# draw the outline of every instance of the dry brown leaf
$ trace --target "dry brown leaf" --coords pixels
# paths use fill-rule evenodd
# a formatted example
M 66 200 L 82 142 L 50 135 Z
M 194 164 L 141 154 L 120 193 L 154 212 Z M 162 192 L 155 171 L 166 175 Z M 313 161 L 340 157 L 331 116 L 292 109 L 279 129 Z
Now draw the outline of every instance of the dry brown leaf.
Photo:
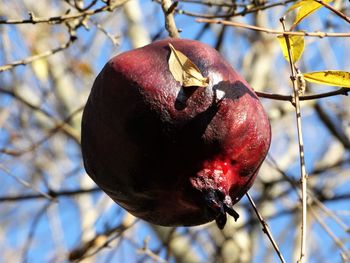
M 209 79 L 203 76 L 200 71 L 198 67 L 185 55 L 181 52 L 175 49 L 173 45 L 169 43 L 169 45 L 171 52 L 168 62 L 170 71 L 176 81 L 179 81 L 182 86 L 186 87 L 195 86 L 204 87 L 208 86 Z

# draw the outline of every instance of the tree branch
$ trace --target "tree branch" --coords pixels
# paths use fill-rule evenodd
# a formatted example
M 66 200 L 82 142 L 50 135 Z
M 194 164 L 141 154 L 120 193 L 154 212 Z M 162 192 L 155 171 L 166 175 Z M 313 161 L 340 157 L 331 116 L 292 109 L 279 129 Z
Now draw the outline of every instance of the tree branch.
M 58 16 L 55 16 L 47 18 L 39 18 L 35 17 L 33 13 L 29 12 L 29 18 L 27 19 L 7 19 L 9 20 L 0 19 L 0 24 L 36 24 L 40 23 L 59 24 L 66 21 L 74 19 L 83 17 L 90 16 L 106 11 L 112 11 L 126 3 L 129 0 L 119 0 L 121 1 L 117 1 L 114 3 L 106 4 L 105 6 L 92 10 L 86 10 L 86 11 L 74 14 L 66 14 Z
M 31 63 L 35 61 L 52 55 L 56 53 L 66 49 L 69 48 L 72 43 L 77 39 L 75 35 L 71 32 L 70 31 L 70 36 L 68 41 L 58 47 L 33 56 L 28 57 L 24 59 L 20 60 L 1 66 L 0 67 L 0 73 L 4 71 L 9 70 L 15 67 L 22 65 L 26 65 Z
M 282 31 L 270 29 L 241 23 L 230 21 L 211 19 L 196 19 L 197 22 L 203 23 L 220 24 L 230 26 L 238 27 L 266 33 L 270 34 L 281 35 L 293 35 L 298 36 L 317 37 L 321 38 L 326 37 L 350 37 L 350 33 L 337 33 L 319 32 L 315 32 L 293 31 Z
M 76 195 L 93 193 L 97 192 L 101 192 L 101 189 L 97 187 L 89 189 L 87 189 L 65 190 L 56 192 L 52 190 L 50 190 L 46 193 L 52 198 L 50 199 L 55 198 L 62 196 L 72 196 Z M 41 194 L 27 194 L 27 195 L 7 196 L 0 197 L 0 202 L 10 202 L 23 201 L 33 199 L 38 199 L 47 198 Z
M 333 7 L 327 3 L 324 2 L 320 0 L 315 0 L 313 1 L 317 2 L 334 13 L 339 17 L 349 23 L 350 23 L 350 18 L 343 13 L 337 10 Z
M 165 19 L 165 28 L 166 28 L 168 32 L 170 37 L 175 38 L 179 38 L 179 32 L 177 28 L 175 23 L 174 16 L 175 9 L 178 3 L 179 2 L 174 2 L 173 4 L 171 0 L 161 0 L 161 6 L 164 13 Z
M 299 99 L 301 101 L 313 100 L 318 99 L 330 97 L 338 95 L 343 95 L 347 96 L 350 91 L 350 89 L 344 88 L 337 89 L 339 90 L 323 93 L 306 95 L 300 96 Z M 265 98 L 282 101 L 288 101 L 294 104 L 294 100 L 292 95 L 273 94 L 269 93 L 255 91 L 256 95 L 260 97 Z
M 286 42 L 288 53 L 289 62 L 291 74 L 290 79 L 291 79 L 294 93 L 295 107 L 296 120 L 297 126 L 298 139 L 299 149 L 300 173 L 301 182 L 302 202 L 302 213 L 301 236 L 301 245 L 299 263 L 305 262 L 306 252 L 306 247 L 307 225 L 307 179 L 308 177 L 306 172 L 305 163 L 305 157 L 304 146 L 302 129 L 301 118 L 301 113 L 299 96 L 299 92 L 300 88 L 299 83 L 297 79 L 297 72 L 293 63 L 291 50 L 291 46 L 289 36 L 284 34 Z M 280 18 L 284 31 L 285 27 L 284 18 Z
M 277 254 L 281 262 L 284 263 L 285 261 L 285 260 L 278 246 L 273 237 L 269 227 L 268 225 L 259 212 L 253 200 L 248 192 L 247 191 L 246 195 L 254 210 L 263 228 L 263 232 L 267 235 Z

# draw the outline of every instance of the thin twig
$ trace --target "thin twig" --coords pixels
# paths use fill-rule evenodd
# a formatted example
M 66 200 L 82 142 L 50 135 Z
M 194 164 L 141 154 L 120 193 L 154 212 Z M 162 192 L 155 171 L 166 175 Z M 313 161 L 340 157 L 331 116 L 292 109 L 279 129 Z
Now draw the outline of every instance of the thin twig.
M 144 246 L 136 251 L 138 252 L 137 253 L 146 255 L 147 256 L 154 262 L 165 263 L 168 261 L 163 259 L 159 256 L 159 255 L 155 253 L 150 249 L 148 245 L 150 238 L 148 237 L 147 236 L 144 240 Z
M 341 143 L 346 150 L 350 150 L 350 140 L 346 132 L 334 119 L 334 118 L 329 115 L 329 108 L 325 108 L 320 104 L 322 103 L 317 102 L 314 107 L 315 112 L 320 120 L 328 131 L 329 131 L 331 135 Z
M 337 10 L 333 7 L 327 3 L 324 2 L 320 0 L 315 0 L 313 1 L 317 2 L 333 12 L 334 13 L 339 17 L 346 21 L 346 22 L 350 23 L 350 18 L 343 13 L 338 10 Z
M 309 191 L 308 190 L 308 195 L 312 200 L 319 208 L 325 214 L 334 220 L 346 233 L 350 233 L 350 227 L 338 216 L 331 210 L 327 207 L 317 198 Z
M 27 107 L 34 111 L 37 111 L 41 113 L 46 116 L 49 120 L 54 121 L 54 117 L 50 112 L 39 106 L 32 103 L 22 96 L 18 94 L 12 90 L 5 89 L 0 87 L 0 93 L 3 93 L 8 95 L 14 98 L 18 101 L 23 104 Z M 59 128 L 68 136 L 72 139 L 78 144 L 80 144 L 80 134 L 79 134 L 68 125 L 63 125 L 63 126 Z M 1 148 L 0 151 L 2 151 Z
M 117 36 L 113 35 L 106 30 L 103 26 L 94 20 L 90 19 L 89 20 L 92 24 L 96 26 L 96 28 L 104 34 L 110 39 L 114 46 L 118 46 L 120 45 L 119 40 L 120 40 L 120 36 Z
M 76 40 L 76 37 L 74 36 L 70 36 L 69 40 L 65 43 L 56 48 L 52 49 L 36 55 L 28 57 L 24 59 L 20 60 L 1 66 L 0 67 L 0 73 L 4 71 L 9 70 L 17 66 L 30 64 L 31 63 L 37 60 L 42 59 L 46 57 L 50 56 L 56 53 L 66 49 Z
M 138 248 L 137 253 L 145 255 L 151 259 L 151 263 L 152 262 L 166 263 L 169 262 L 163 259 L 158 255 L 148 248 L 141 248 L 143 249 L 139 249 Z
M 333 241 L 339 248 L 343 253 L 343 256 L 346 260 L 346 262 L 349 262 L 350 258 L 350 253 L 349 251 L 344 244 L 332 231 L 327 225 L 316 213 L 312 207 L 311 205 L 310 207 L 310 211 L 314 218 L 331 238 Z
M 24 240 L 26 240 L 25 247 L 23 248 L 22 259 L 22 263 L 24 263 L 28 262 L 28 254 L 30 250 L 31 245 L 32 245 L 35 233 L 36 229 L 37 230 L 39 223 L 41 219 L 45 214 L 47 210 L 50 206 L 53 203 L 51 202 L 47 202 L 38 212 L 33 219 L 31 223 L 29 228 L 29 232 L 27 236 Z
M 297 73 L 295 67 L 293 63 L 291 52 L 291 46 L 288 35 L 284 35 L 286 42 L 288 52 L 289 62 L 291 72 L 291 76 L 290 76 L 292 83 L 294 95 L 295 105 L 295 109 L 297 125 L 298 138 L 300 163 L 300 171 L 302 194 L 302 214 L 301 237 L 301 247 L 300 254 L 299 263 L 305 262 L 306 250 L 307 221 L 307 175 L 305 166 L 304 151 L 304 147 L 302 131 L 301 117 L 301 113 L 299 95 L 299 86 L 297 78 Z M 284 18 L 280 18 L 284 31 L 285 29 Z
M 84 106 L 82 106 L 70 113 L 69 116 L 62 121 L 58 123 L 52 128 L 47 132 L 48 133 L 36 142 L 25 148 L 20 150 L 16 150 L 0 149 L 0 152 L 9 155 L 15 156 L 19 156 L 29 152 L 31 152 L 38 148 L 41 145 L 47 141 L 57 133 L 69 124 L 67 123 L 84 109 Z M 77 138 L 78 141 L 80 141 L 80 138 Z
M 10 96 L 30 109 L 41 113 L 50 119 L 54 117 L 51 113 L 38 105 L 36 105 L 32 103 L 28 100 L 22 96 L 18 94 L 13 90 L 8 89 L 6 88 L 0 87 L 0 93 L 3 93 L 9 96 Z
M 49 190 L 47 194 L 52 200 L 52 198 L 56 198 L 62 196 L 71 196 L 84 194 L 88 194 L 96 192 L 101 192 L 101 189 L 97 187 L 93 188 L 87 189 L 65 190 L 59 191 L 56 192 L 52 190 Z M 40 199 L 45 198 L 47 197 L 41 194 L 28 194 L 26 195 L 8 196 L 4 196 L 0 197 L 0 203 L 3 202 L 11 202 L 24 201 L 32 199 Z
M 90 17 L 89 16 L 89 21 L 100 31 L 104 34 L 110 39 L 113 44 L 113 45 L 117 46 L 119 45 L 119 41 L 118 43 L 120 37 L 119 36 L 115 36 L 110 33 L 99 23 Z M 68 2 L 69 5 L 81 12 L 85 12 L 89 9 L 94 5 L 95 5 L 97 1 L 95 0 L 93 0 L 90 4 L 83 8 L 79 7 L 79 6 L 74 0 L 74 3 L 72 3 Z M 86 25 L 84 24 L 84 26 L 88 26 Z
M 42 191 L 36 187 L 32 185 L 28 182 L 22 179 L 11 173 L 8 169 L 1 165 L 0 166 L 0 170 L 2 170 L 8 175 L 13 178 L 18 182 L 25 187 L 33 190 L 39 194 L 41 198 L 46 198 L 51 201 L 55 201 L 55 198 L 48 194 Z
M 179 0 L 180 3 L 188 3 L 192 4 L 205 5 L 211 7 L 215 6 L 222 7 L 230 7 L 234 6 L 246 8 L 248 6 L 245 4 L 239 4 L 227 2 L 222 2 L 220 3 L 215 1 L 197 0 Z
M 172 0 L 161 0 L 161 6 L 164 13 L 165 19 L 165 27 L 168 32 L 170 37 L 175 38 L 179 38 L 179 32 L 176 26 L 174 16 L 175 9 L 177 5 L 178 2 L 174 2 L 173 4 Z
M 118 238 L 121 238 L 127 230 L 131 229 L 139 220 L 135 218 L 129 214 L 126 214 L 122 222 L 118 226 L 106 230 L 102 233 L 98 234 L 94 237 L 86 242 L 82 244 L 77 248 L 73 249 L 69 254 L 68 257 L 70 261 L 79 262 L 87 258 L 91 257 L 95 255 L 103 249 L 108 247 L 110 244 L 112 242 Z M 89 251 L 94 250 L 91 252 Z
M 284 257 L 283 256 L 279 249 L 279 248 L 273 237 L 268 225 L 259 212 L 253 200 L 248 192 L 247 191 L 246 195 L 254 210 L 263 228 L 263 232 L 267 235 L 277 254 L 279 258 L 282 263 L 285 263 Z
M 256 31 L 263 32 L 270 34 L 281 35 L 293 35 L 300 36 L 317 37 L 321 38 L 326 37 L 350 37 L 350 33 L 337 33 L 319 32 L 315 32 L 293 31 L 282 31 L 270 29 L 246 24 L 242 23 L 235 22 L 222 20 L 212 19 L 196 19 L 197 22 L 203 23 L 220 24 L 230 26 L 239 27 L 248 29 Z
M 97 3 L 97 0 L 92 0 L 87 6 L 83 7 L 79 6 L 79 5 L 76 1 L 76 0 L 74 2 L 74 4 L 75 8 L 80 11 L 85 11 L 89 9 Z
M 287 1 L 283 1 L 269 4 L 260 5 L 256 5 L 248 4 L 243 6 L 238 4 L 232 4 L 230 5 L 231 9 L 227 10 L 226 14 L 206 14 L 190 12 L 185 10 L 180 9 L 176 9 L 177 13 L 192 17 L 201 18 L 212 18 L 210 19 L 217 18 L 228 18 L 240 16 L 244 16 L 247 14 L 252 13 L 256 13 L 263 10 L 269 9 L 273 7 L 280 6 L 284 6 L 289 3 L 292 2 L 296 2 L 296 0 L 285 0 Z M 241 11 L 236 12 L 236 7 L 241 7 L 244 9 Z
M 307 189 L 308 197 L 309 198 L 311 199 L 313 203 L 319 207 L 322 211 L 336 222 L 346 233 L 350 233 L 350 229 L 341 218 L 334 213 L 321 202 L 310 189 Z M 296 181 L 291 179 L 295 177 L 294 175 L 289 175 L 284 172 L 278 165 L 275 159 L 269 154 L 267 160 L 270 164 L 279 174 L 283 176 L 283 177 L 291 186 L 294 189 L 300 200 L 302 200 L 301 194 L 300 192 Z M 345 198 L 349 198 L 349 195 L 346 196 L 342 195 L 338 195 L 336 196 L 332 196 L 332 198 L 330 199 L 325 199 L 322 201 L 332 201 L 341 200 Z M 314 172 L 310 173 L 314 175 Z M 276 183 L 276 181 L 274 182 L 270 182 L 272 183 Z
M 46 18 L 38 18 L 33 15 L 31 12 L 28 19 L 0 19 L 0 24 L 36 24 L 40 23 L 59 24 L 65 21 L 83 17 L 90 16 L 106 11 L 112 11 L 117 8 L 125 4 L 128 0 L 122 0 L 109 4 L 107 4 L 99 8 L 92 10 L 86 10 L 88 11 L 72 14 L 65 14 L 63 15 Z
M 350 91 L 350 89 L 342 88 L 339 89 L 334 91 L 316 94 L 306 95 L 298 97 L 300 101 L 305 101 L 318 99 L 330 97 L 338 95 L 343 95 L 347 96 Z M 294 104 L 294 100 L 292 95 L 273 94 L 269 93 L 255 91 L 256 95 L 260 97 L 265 98 L 282 101 L 288 101 Z

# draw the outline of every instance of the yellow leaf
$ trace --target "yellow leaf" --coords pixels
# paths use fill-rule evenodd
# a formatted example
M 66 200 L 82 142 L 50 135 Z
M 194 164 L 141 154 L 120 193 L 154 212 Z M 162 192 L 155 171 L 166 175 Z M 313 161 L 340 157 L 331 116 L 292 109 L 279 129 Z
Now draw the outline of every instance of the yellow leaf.
M 168 62 L 170 71 L 176 81 L 179 81 L 182 86 L 186 87 L 195 86 L 204 87 L 208 86 L 208 82 L 209 82 L 208 78 L 203 77 L 198 67 L 185 55 L 181 52 L 175 49 L 173 45 L 169 43 L 169 45 L 171 52 Z
M 48 64 L 46 59 L 37 59 L 39 60 L 34 60 L 32 63 L 32 68 L 37 78 L 41 81 L 46 81 L 48 77 Z
M 295 3 L 287 9 L 286 13 L 287 13 L 295 9 L 300 7 L 305 4 L 305 0 L 301 0 Z
M 290 45 L 291 54 L 292 58 L 292 62 L 294 63 L 298 61 L 302 54 L 304 49 L 304 36 L 288 36 Z M 288 61 L 289 61 L 289 58 L 287 45 L 285 37 L 282 35 L 277 37 L 281 47 L 283 54 L 284 58 Z
M 330 70 L 326 70 L 328 71 L 324 71 L 314 72 L 304 73 L 304 79 L 310 82 L 332 86 L 336 86 L 350 88 L 350 72 L 342 71 Z
M 294 9 L 299 8 L 295 19 L 293 23 L 293 28 L 305 18 L 318 9 L 322 7 L 322 5 L 317 2 L 313 0 L 302 0 L 295 3 L 295 4 L 288 8 L 289 9 L 285 12 L 287 13 Z M 323 2 L 328 3 L 334 1 L 332 0 L 323 0 Z

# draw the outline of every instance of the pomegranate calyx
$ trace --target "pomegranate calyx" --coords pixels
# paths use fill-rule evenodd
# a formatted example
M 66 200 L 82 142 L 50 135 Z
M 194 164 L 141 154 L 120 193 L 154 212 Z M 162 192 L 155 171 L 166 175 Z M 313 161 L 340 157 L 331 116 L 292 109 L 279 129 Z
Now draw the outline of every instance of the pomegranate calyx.
M 211 213 L 214 213 L 216 223 L 219 229 L 223 229 L 227 221 L 227 217 L 226 213 L 227 213 L 233 217 L 236 222 L 239 217 L 239 214 L 233 209 L 232 204 L 232 200 L 230 196 L 229 195 L 225 195 L 224 192 L 216 189 L 216 190 L 212 188 L 211 189 L 207 189 L 204 194 L 204 198 L 206 202 L 208 208 Z

